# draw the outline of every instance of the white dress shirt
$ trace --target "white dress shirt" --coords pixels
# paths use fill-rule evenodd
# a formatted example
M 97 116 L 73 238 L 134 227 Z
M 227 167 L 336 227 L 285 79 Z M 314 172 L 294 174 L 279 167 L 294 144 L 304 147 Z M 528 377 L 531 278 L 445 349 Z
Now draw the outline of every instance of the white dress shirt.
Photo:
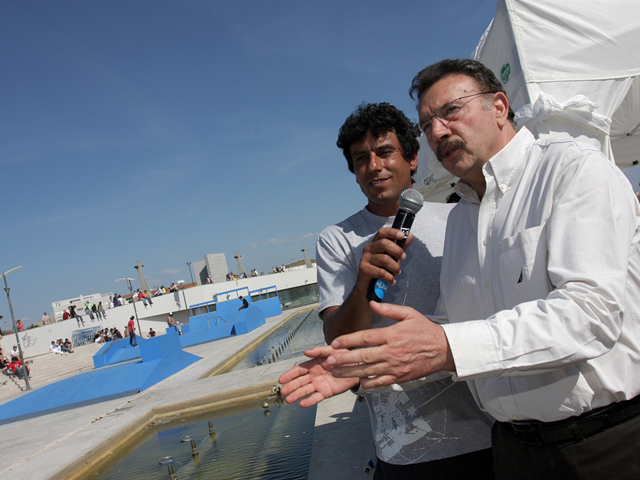
M 442 268 L 439 312 L 451 323 L 443 325 L 454 357 L 457 379 L 467 381 L 478 404 L 499 421 L 534 419 L 548 422 L 570 417 L 611 403 L 635 397 L 640 391 L 640 286 L 640 235 L 636 235 L 640 210 L 630 184 L 618 168 L 593 147 L 570 140 L 536 140 L 524 127 L 505 148 L 482 167 L 487 187 L 481 202 L 470 186 L 461 180 L 457 189 L 463 200 L 453 209 L 448 222 Z

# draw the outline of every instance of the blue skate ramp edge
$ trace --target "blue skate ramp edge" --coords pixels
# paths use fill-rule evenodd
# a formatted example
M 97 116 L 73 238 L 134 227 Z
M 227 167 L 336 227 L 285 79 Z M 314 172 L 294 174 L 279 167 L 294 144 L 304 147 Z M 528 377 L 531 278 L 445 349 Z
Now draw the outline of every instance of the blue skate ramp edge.
M 170 354 L 165 357 L 144 362 L 139 361 L 105 367 L 78 375 L 43 387 L 6 403 L 0 407 L 0 424 L 13 422 L 18 420 L 97 403 L 134 394 L 147 389 L 201 359 L 197 356 L 180 350 L 179 353 Z
M 124 362 L 141 357 L 140 349 L 129 346 L 129 338 L 107 342 L 93 357 L 94 368 L 100 368 L 106 366 Z M 146 340 L 137 336 L 138 344 L 139 344 Z
M 179 337 L 180 346 L 183 348 L 192 346 L 213 341 L 231 336 L 234 325 L 230 323 L 227 323 L 200 330 L 191 331 L 180 336 Z M 177 332 L 166 335 L 173 335 L 178 336 Z
M 0 419 L 0 425 L 10 424 L 11 423 L 55 413 L 90 405 L 107 401 L 114 399 L 121 398 L 137 394 L 141 390 L 135 389 L 136 390 L 126 391 L 106 396 L 75 403 L 68 404 L 53 408 L 27 413 L 9 418 Z

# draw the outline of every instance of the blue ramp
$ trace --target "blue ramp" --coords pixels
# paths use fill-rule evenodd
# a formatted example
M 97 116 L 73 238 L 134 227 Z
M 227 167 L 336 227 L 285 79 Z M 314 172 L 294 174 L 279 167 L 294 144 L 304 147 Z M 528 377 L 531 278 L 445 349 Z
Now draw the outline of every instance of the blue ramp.
M 244 309 L 238 312 L 233 330 L 233 334 L 238 335 L 242 335 L 254 330 L 262 325 L 266 324 L 265 315 L 260 306 L 255 306 L 251 305 L 248 309 Z
M 130 346 L 128 338 L 108 342 L 93 356 L 94 368 L 100 368 L 109 365 L 113 365 L 119 363 L 136 359 L 141 357 L 140 349 Z M 139 345 L 146 340 L 137 335 L 137 341 Z
M 226 324 L 222 324 L 201 330 L 191 331 L 180 336 L 176 333 L 165 334 L 167 335 L 172 335 L 178 337 L 181 345 L 183 348 L 208 342 L 231 336 L 233 328 L 233 324 L 230 323 Z
M 201 357 L 182 351 L 177 335 L 165 335 L 149 339 L 140 345 L 141 361 L 109 366 L 81 374 L 41 388 L 0 406 L 0 424 L 3 424 L 105 401 L 134 394 L 147 389 L 199 360 Z

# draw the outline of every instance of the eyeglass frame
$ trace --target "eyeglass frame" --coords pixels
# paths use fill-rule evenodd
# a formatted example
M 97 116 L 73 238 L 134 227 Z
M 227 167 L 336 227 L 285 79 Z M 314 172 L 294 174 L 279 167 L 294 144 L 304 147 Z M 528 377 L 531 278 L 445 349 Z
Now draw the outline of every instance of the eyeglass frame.
M 462 99 L 488 94 L 494 94 L 498 92 L 485 91 L 459 97 L 452 100 L 446 103 L 439 107 L 437 112 L 429 117 L 420 125 L 420 129 L 427 135 L 428 133 L 423 125 L 428 122 L 430 122 L 429 131 L 431 131 L 433 124 L 433 119 L 436 118 L 440 120 L 446 128 L 452 120 L 453 121 L 455 120 L 453 119 L 448 120 L 440 115 L 444 108 L 445 109 L 449 108 L 456 102 Z M 461 105 L 457 106 L 457 111 L 452 113 L 456 113 L 474 99 L 472 98 Z

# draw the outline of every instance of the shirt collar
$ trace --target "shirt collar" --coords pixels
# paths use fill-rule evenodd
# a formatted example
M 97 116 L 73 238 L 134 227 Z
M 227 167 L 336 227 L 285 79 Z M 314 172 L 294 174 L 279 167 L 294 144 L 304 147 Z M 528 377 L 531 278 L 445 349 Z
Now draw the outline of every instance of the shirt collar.
M 494 176 L 499 189 L 504 194 L 509 184 L 511 178 L 516 168 L 520 165 L 530 144 L 535 141 L 535 137 L 526 127 L 522 127 L 508 144 L 490 159 L 483 167 L 483 172 L 485 176 Z M 467 200 L 471 203 L 481 203 L 474 189 L 465 180 L 460 180 L 456 185 L 455 189 L 456 193 Z

